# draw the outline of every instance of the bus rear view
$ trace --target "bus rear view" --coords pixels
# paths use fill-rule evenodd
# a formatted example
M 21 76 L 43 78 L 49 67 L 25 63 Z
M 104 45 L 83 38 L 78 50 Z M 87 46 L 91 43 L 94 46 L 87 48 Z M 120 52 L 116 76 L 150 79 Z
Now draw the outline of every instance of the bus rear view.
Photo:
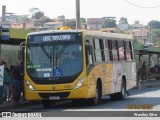
M 56 100 L 65 99 L 80 98 L 84 98 L 87 96 L 84 88 L 82 87 L 86 87 L 84 83 L 86 74 L 83 61 L 83 54 L 82 37 L 82 33 L 78 32 L 52 32 L 50 33 L 37 33 L 29 34 L 27 38 L 26 48 L 25 65 L 25 96 L 27 100 L 42 100 L 43 106 L 45 107 L 49 107 L 51 103 L 49 102 L 52 102 Z

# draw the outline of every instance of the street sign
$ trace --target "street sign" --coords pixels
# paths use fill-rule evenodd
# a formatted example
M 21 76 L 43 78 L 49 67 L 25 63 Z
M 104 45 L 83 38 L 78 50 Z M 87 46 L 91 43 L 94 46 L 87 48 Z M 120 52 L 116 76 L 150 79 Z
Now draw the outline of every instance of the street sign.
M 0 66 L 0 86 L 3 86 L 3 82 L 4 72 L 4 65 L 2 66 Z
M 8 24 L 2 24 L 1 27 L 1 40 L 9 40 L 10 36 L 10 31 L 9 33 L 10 29 L 10 25 Z

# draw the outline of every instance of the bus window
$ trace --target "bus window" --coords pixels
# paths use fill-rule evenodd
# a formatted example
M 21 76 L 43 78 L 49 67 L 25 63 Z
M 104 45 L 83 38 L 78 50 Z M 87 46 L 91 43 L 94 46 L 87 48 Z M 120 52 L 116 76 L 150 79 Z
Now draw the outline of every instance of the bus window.
M 113 59 L 112 48 L 112 41 L 110 40 L 108 40 L 108 44 L 109 54 L 110 61 L 114 60 Z
M 119 58 L 121 60 L 125 60 L 124 49 L 124 45 L 123 41 L 118 41 L 118 46 Z
M 117 41 L 112 41 L 112 50 L 113 60 L 116 61 L 118 60 L 118 56 L 117 45 Z
M 102 61 L 105 61 L 104 50 L 104 44 L 103 39 L 100 39 L 99 41 L 101 53 L 102 59 Z
M 99 42 L 100 44 L 99 39 L 94 39 L 94 43 L 95 49 L 94 47 L 95 51 L 95 54 L 96 62 L 102 62 L 102 56 L 100 46 Z
M 131 57 L 132 55 L 132 50 L 131 52 L 132 48 L 131 50 L 131 45 L 129 41 L 126 41 L 126 59 L 128 60 L 132 60 L 133 57 Z
M 104 40 L 104 49 L 105 61 L 107 61 L 105 62 L 110 61 L 110 59 L 108 47 L 108 40 Z
M 93 46 L 91 42 L 91 39 L 90 41 L 88 40 L 86 40 L 86 46 L 85 44 L 86 48 L 86 63 L 87 67 L 89 64 L 93 64 L 93 47 L 91 46 Z
M 129 43 L 131 50 L 131 60 L 135 59 L 134 58 L 133 53 L 133 45 L 131 41 Z

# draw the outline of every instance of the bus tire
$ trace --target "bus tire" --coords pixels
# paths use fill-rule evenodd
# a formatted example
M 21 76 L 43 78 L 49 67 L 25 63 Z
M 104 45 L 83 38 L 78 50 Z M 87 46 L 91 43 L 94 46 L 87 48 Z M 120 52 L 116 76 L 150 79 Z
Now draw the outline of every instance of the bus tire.
M 83 105 L 85 102 L 85 100 L 83 99 L 73 99 L 72 102 L 76 105 Z
M 118 100 L 118 93 L 113 93 L 115 94 L 111 94 L 110 97 L 111 100 Z
M 43 109 L 44 108 L 50 108 L 52 105 L 52 101 L 48 100 L 42 100 Z
M 126 84 L 124 79 L 122 79 L 121 91 L 118 95 L 119 100 L 121 100 L 125 99 L 126 95 Z
M 126 95 L 126 84 L 124 79 L 122 79 L 121 90 L 121 92 L 112 94 L 110 95 L 110 99 L 113 100 L 121 100 L 125 99 Z
M 102 92 L 102 86 L 100 82 L 98 84 L 97 82 L 96 91 L 96 95 L 93 99 L 92 97 L 89 102 L 92 104 L 90 105 L 96 105 L 100 103 L 101 102 Z

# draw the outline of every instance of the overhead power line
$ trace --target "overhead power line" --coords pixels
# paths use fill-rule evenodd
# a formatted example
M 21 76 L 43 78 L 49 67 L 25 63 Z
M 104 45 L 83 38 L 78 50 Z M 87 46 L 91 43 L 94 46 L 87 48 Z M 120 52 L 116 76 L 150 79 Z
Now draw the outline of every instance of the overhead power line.
M 124 0 L 125 2 L 134 6 L 142 8 L 156 8 L 160 7 L 160 5 L 154 6 L 143 6 L 136 4 L 133 3 L 126 0 Z

